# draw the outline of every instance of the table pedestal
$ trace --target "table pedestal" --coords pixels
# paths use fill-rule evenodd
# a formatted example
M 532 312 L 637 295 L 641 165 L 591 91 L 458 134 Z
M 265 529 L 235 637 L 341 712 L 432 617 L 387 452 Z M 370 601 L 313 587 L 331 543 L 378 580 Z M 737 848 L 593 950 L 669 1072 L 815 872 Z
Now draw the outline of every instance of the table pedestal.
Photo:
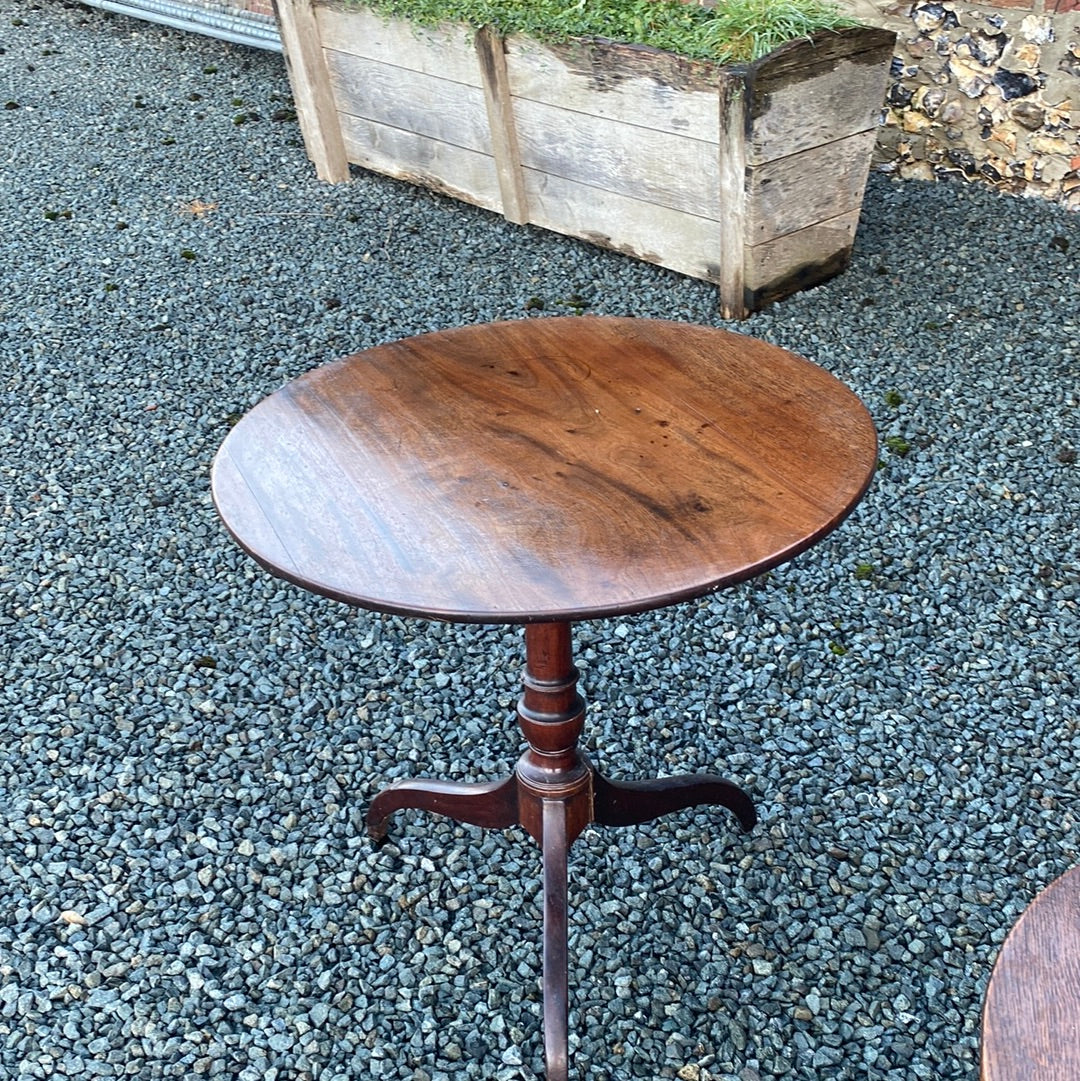
M 389 816 L 398 809 L 415 808 L 439 813 L 465 823 L 500 829 L 521 824 L 541 847 L 543 863 L 544 922 L 543 935 L 544 1031 L 547 1081 L 568 1081 L 567 858 L 569 847 L 589 822 L 618 827 L 649 821 L 667 813 L 706 803 L 730 808 L 745 831 L 752 828 L 757 818 L 750 796 L 729 781 L 708 774 L 638 782 L 615 782 L 600 775 L 578 747 L 586 705 L 577 690 L 578 671 L 573 664 L 570 622 L 550 622 L 525 625 L 526 664 L 516 716 L 529 746 L 510 777 L 492 783 L 466 784 L 423 779 L 397 781 L 374 797 L 367 816 L 368 831 L 377 842 L 385 838 Z

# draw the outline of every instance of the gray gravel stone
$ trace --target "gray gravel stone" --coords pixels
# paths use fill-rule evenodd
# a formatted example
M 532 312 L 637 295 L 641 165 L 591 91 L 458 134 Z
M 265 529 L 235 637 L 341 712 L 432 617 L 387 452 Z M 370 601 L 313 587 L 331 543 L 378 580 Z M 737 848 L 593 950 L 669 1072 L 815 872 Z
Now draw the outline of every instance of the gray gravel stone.
M 208 496 L 208 465 L 234 418 L 292 376 L 338 355 L 410 333 L 483 320 L 585 310 L 719 323 L 711 287 L 366 173 L 337 188 L 316 182 L 301 147 L 282 59 L 55 1 L 0 0 L 4 79 L 0 145 L 0 407 L 0 1074 L 5 1076 L 437 1081 L 541 1076 L 539 862 L 519 831 L 484 832 L 411 812 L 395 817 L 391 843 L 375 851 L 362 833 L 363 808 L 385 778 L 422 773 L 487 780 L 511 768 L 520 647 L 517 630 L 430 624 L 346 610 L 268 578 L 223 535 Z M 582 1078 L 976 1080 L 980 1002 L 997 948 L 1028 899 L 1075 860 L 1080 545 L 1077 461 L 1080 219 L 1036 202 L 1009 200 L 973 187 L 898 185 L 872 176 L 853 262 L 846 274 L 738 326 L 819 361 L 864 397 L 882 434 L 881 468 L 867 499 L 838 532 L 790 565 L 720 596 L 577 631 L 591 754 L 615 777 L 719 770 L 753 791 L 763 821 L 747 838 L 722 813 L 695 810 L 631 830 L 586 829 L 571 855 L 574 1068 Z

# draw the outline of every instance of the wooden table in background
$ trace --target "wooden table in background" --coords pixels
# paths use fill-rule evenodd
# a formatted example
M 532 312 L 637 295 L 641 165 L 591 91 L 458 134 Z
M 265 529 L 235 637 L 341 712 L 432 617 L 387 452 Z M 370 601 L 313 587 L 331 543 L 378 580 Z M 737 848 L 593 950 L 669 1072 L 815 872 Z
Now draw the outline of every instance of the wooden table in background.
M 1005 940 L 994 966 L 985 999 L 982 1022 L 981 1081 L 1078 1081 L 1080 1077 L 1080 867 L 1075 867 L 1050 883 L 1026 908 Z
M 585 714 L 572 659 L 571 623 L 668 606 L 743 581 L 792 558 L 835 528 L 857 503 L 870 482 L 878 458 L 875 432 L 865 408 L 841 382 L 802 358 L 758 340 L 716 329 L 655 320 L 579 317 L 486 324 L 439 332 L 381 346 L 315 369 L 261 402 L 234 427 L 214 461 L 213 490 L 218 511 L 237 542 L 271 573 L 311 591 L 360 607 L 430 619 L 524 625 L 525 666 L 517 719 L 528 745 L 511 776 L 491 783 L 463 784 L 421 779 L 394 782 L 375 798 L 367 815 L 371 836 L 382 839 L 393 810 L 418 807 L 483 827 L 523 826 L 542 849 L 544 905 L 544 1031 L 548 1081 L 568 1078 L 567 849 L 587 824 L 628 825 L 702 803 L 728 807 L 746 830 L 757 820 L 750 797 L 729 781 L 709 775 L 620 783 L 601 776 L 578 747 Z

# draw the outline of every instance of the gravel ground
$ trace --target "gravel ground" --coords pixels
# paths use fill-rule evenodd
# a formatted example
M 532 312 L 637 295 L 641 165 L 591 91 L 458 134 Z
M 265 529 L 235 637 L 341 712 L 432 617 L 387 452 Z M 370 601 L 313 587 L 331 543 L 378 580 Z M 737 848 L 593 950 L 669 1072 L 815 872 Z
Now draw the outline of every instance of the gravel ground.
M 232 419 L 290 377 L 344 352 L 435 327 L 525 315 L 533 297 L 551 314 L 579 310 L 719 322 L 712 288 L 371 175 L 334 188 L 317 183 L 301 149 L 282 59 L 55 1 L 0 0 L 0 201 L 3 499 L 0 523 L 0 1063 L 3 1078 L 227 1078 L 235 1081 L 529 1079 L 540 1074 L 538 857 L 528 839 L 404 812 L 387 847 L 375 851 L 360 829 L 366 803 L 385 777 L 416 773 L 487 779 L 509 770 L 519 743 L 508 717 L 518 685 L 518 631 L 425 623 L 352 611 L 269 579 L 223 535 L 208 497 L 208 466 Z M 579 1078 L 975 1080 L 980 1003 L 997 947 L 1026 902 L 1078 857 L 1078 382 L 1080 216 L 953 184 L 901 186 L 873 177 L 853 265 L 843 277 L 754 317 L 739 328 L 808 355 L 847 381 L 871 407 L 883 436 L 882 469 L 863 506 L 824 544 L 763 579 L 700 603 L 577 629 L 594 756 L 615 776 L 716 769 L 748 786 L 763 820 L 747 837 L 721 812 L 683 813 L 635 830 L 589 829 L 571 852 L 573 1042 Z

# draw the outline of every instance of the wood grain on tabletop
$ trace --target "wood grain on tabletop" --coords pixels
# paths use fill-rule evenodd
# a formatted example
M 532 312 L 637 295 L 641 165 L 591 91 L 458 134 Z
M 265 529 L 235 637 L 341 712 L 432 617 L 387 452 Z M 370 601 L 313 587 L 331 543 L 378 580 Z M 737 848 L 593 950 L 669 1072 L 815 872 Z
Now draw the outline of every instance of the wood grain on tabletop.
M 751 577 L 795 555 L 836 526 L 860 498 L 876 466 L 876 438 L 870 417 L 853 393 L 826 371 L 778 347 L 718 329 L 650 319 L 544 318 L 458 328 L 383 345 L 310 371 L 258 405 L 233 429 L 216 459 L 213 482 L 217 507 L 239 544 L 271 571 L 311 590 L 368 608 L 487 623 L 586 618 L 657 607 Z

